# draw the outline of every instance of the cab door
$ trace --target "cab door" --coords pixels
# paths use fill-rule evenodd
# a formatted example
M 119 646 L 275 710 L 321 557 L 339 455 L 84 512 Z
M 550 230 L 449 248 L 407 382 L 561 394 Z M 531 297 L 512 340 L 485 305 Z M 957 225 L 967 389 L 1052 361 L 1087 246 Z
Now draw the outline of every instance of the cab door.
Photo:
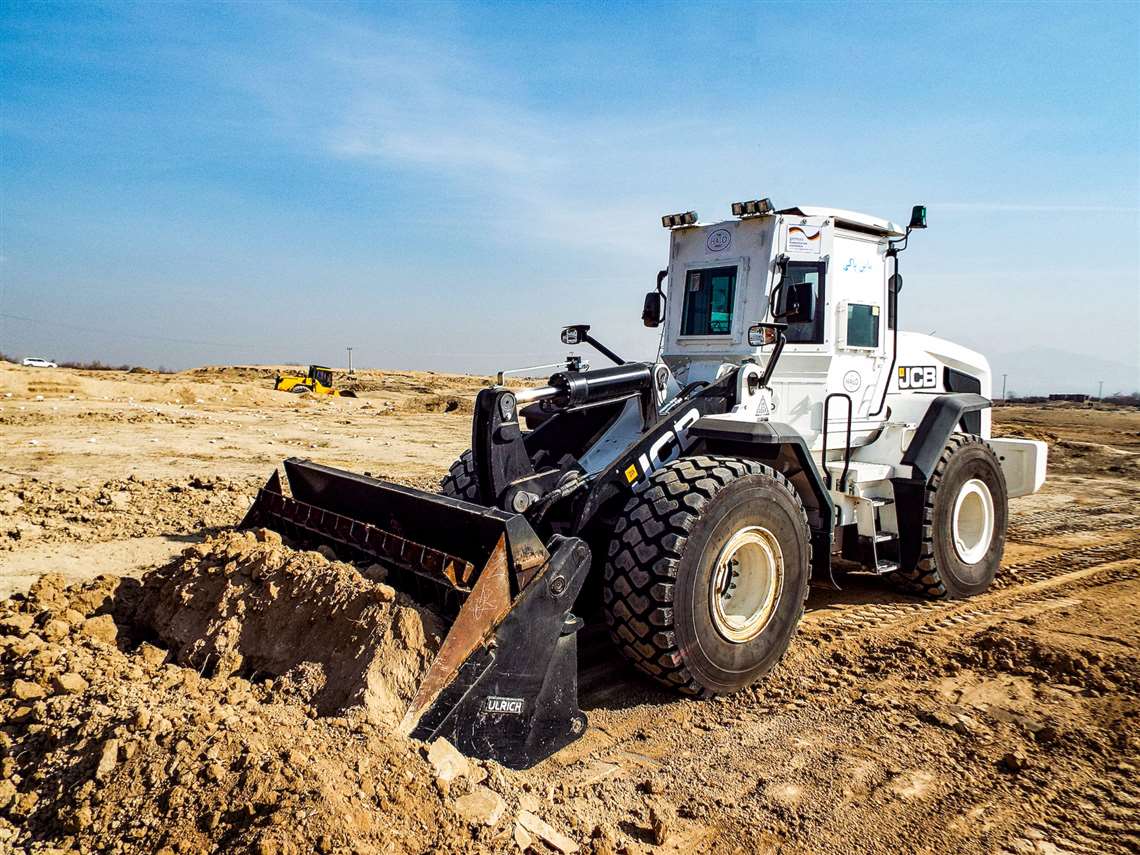
M 887 377 L 888 335 L 887 320 L 885 242 L 873 236 L 836 233 L 830 271 L 834 284 L 834 356 L 829 374 L 828 391 L 849 394 L 853 405 L 853 432 L 872 430 L 882 421 L 883 414 L 878 411 Z M 835 432 L 837 414 L 846 423 L 845 407 L 840 402 L 832 406 L 830 432 Z

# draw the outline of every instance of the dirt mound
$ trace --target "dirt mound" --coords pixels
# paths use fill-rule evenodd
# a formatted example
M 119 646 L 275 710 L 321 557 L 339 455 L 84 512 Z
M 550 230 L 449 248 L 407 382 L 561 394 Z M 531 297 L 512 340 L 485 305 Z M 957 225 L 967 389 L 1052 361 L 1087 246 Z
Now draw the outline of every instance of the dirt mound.
M 286 371 L 291 372 L 304 373 L 304 366 L 290 366 L 286 367 L 272 366 L 242 366 L 238 365 L 230 366 L 211 365 L 198 367 L 180 372 L 181 375 L 196 378 L 204 378 L 230 380 L 262 380 L 267 378 L 271 379 L 278 373 Z
M 146 643 L 126 654 L 122 628 L 99 609 L 114 597 L 115 582 L 108 578 L 79 591 L 57 590 L 48 576 L 30 596 L 27 609 L 3 616 L 6 698 L 0 703 L 6 724 L 2 740 L 6 755 L 0 787 L 0 848 L 9 851 L 38 840 L 83 851 L 166 852 L 254 851 L 258 852 L 371 851 L 383 841 L 394 852 L 463 849 L 471 834 L 446 811 L 428 765 L 413 745 L 369 724 L 363 717 L 313 720 L 307 707 L 280 699 L 269 684 L 256 685 L 238 678 L 200 678 L 197 671 L 165 663 L 166 653 Z
M 510 849 L 519 795 L 499 766 L 464 759 L 442 740 L 426 747 L 397 734 L 388 726 L 435 644 L 433 619 L 391 597 L 391 589 L 317 553 L 292 551 L 267 533 L 225 535 L 187 550 L 181 559 L 136 581 L 104 576 L 81 587 L 66 587 L 61 576 L 46 575 L 27 593 L 0 604 L 0 852 L 234 853 L 499 852 Z
M 474 412 L 474 396 L 438 394 L 425 394 L 404 401 L 395 406 L 395 412 L 406 413 L 450 413 L 469 414 Z
M 383 569 L 374 566 L 367 579 L 351 565 L 329 560 L 319 552 L 297 552 L 283 545 L 280 535 L 263 529 L 253 532 L 229 532 L 186 550 L 181 558 L 145 577 L 141 599 L 134 610 L 132 622 L 151 631 L 172 650 L 177 663 L 220 677 L 267 675 L 282 678 L 280 684 L 324 716 L 360 708 L 370 722 L 395 728 L 436 653 L 443 630 L 436 617 L 383 583 Z
M 1131 451 L 1104 444 L 1069 440 L 1063 440 L 1050 447 L 1050 466 L 1060 472 L 1079 474 L 1090 473 L 1100 475 L 1108 473 L 1116 475 L 1134 475 L 1140 471 L 1140 452 Z

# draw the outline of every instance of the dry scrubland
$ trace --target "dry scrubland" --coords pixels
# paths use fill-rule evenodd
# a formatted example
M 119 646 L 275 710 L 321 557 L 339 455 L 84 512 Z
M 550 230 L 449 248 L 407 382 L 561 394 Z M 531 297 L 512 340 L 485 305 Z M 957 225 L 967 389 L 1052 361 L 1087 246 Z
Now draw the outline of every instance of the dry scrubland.
M 434 618 L 386 584 L 378 568 L 356 568 L 316 552 L 295 552 L 269 532 L 232 533 L 252 494 L 282 457 L 296 455 L 429 488 L 468 444 L 470 402 L 482 379 L 411 372 L 361 372 L 356 401 L 300 398 L 271 391 L 272 368 L 210 368 L 170 375 L 26 369 L 0 366 L 0 851 L 213 852 L 678 852 L 1133 852 L 1140 848 L 1140 666 L 1136 657 L 1140 624 L 1140 415 L 1133 411 L 1057 407 L 1001 408 L 994 415 L 1003 432 L 1045 439 L 1051 444 L 1051 480 L 1041 495 L 1015 500 L 1004 568 L 992 592 L 963 603 L 930 603 L 896 595 L 880 580 L 852 576 L 842 592 L 813 592 L 801 631 L 784 663 L 763 683 L 730 698 L 696 702 L 667 695 L 615 662 L 603 639 L 584 639 L 581 702 L 591 721 L 585 737 L 531 771 L 518 773 L 402 739 L 391 729 L 439 640 Z

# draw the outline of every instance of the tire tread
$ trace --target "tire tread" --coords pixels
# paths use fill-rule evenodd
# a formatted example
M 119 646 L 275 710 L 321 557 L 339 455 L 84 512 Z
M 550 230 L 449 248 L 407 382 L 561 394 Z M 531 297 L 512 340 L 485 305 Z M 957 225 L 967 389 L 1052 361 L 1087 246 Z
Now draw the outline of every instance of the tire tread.
M 479 490 L 474 468 L 473 454 L 471 450 L 467 450 L 452 464 L 447 475 L 440 482 L 440 494 L 473 502 L 479 502 Z

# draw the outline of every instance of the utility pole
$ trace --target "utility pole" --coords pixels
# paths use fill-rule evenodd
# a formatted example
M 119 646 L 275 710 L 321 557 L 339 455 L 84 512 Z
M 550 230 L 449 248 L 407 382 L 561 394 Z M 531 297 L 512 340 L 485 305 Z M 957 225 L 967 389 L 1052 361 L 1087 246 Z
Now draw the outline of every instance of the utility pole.
M 1002 400 L 1004 402 L 1006 399 L 1006 380 L 1008 375 L 1004 372 L 1003 375 Z
M 1103 399 L 1103 385 L 1104 381 L 1100 379 L 1099 384 L 1098 397 L 1098 401 Z
M 353 347 L 347 347 L 348 361 L 348 369 L 347 373 L 351 376 L 353 373 L 351 358 Z

